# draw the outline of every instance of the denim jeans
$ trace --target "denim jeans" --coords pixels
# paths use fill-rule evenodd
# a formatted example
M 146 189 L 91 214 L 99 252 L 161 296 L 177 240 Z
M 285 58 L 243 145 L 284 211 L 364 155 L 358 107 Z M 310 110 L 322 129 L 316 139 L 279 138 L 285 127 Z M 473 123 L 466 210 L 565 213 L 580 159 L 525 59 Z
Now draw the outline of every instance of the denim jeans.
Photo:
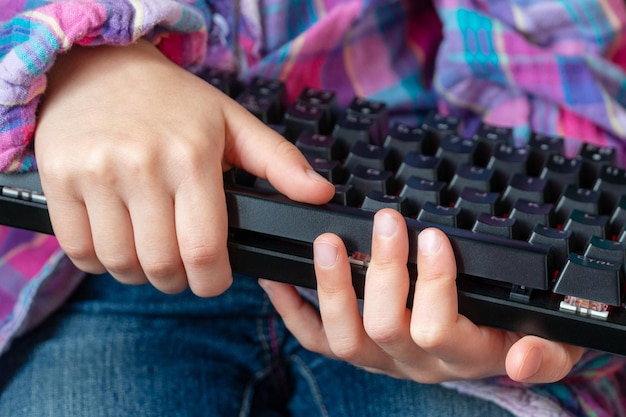
M 150 286 L 125 286 L 104 275 L 88 277 L 63 308 L 34 330 L 15 342 L 7 354 L 0 358 L 0 416 L 21 417 L 85 416 L 92 417 L 212 416 L 221 417 L 338 416 L 342 417 L 433 416 L 503 416 L 509 414 L 491 403 L 463 395 L 436 385 L 425 385 L 369 373 L 345 363 L 329 359 L 305 350 L 289 333 L 254 279 L 237 276 L 232 288 L 220 297 L 209 299 L 198 298 L 189 292 L 175 295 L 162 294 Z

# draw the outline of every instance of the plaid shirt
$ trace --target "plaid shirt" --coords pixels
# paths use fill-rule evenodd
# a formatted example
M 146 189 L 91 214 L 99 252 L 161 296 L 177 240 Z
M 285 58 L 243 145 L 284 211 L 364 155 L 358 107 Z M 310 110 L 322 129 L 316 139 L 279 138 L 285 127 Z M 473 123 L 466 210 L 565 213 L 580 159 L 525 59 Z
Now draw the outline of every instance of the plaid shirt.
M 0 170 L 10 172 L 37 168 L 32 149 L 36 107 L 45 87 L 45 75 L 56 55 L 74 45 L 127 44 L 141 37 L 149 39 L 174 61 L 194 72 L 208 65 L 236 70 L 244 77 L 260 74 L 285 81 L 291 99 L 305 86 L 335 90 L 342 105 L 356 95 L 388 103 L 394 118 L 410 118 L 428 108 L 458 114 L 470 125 L 481 119 L 494 124 L 512 126 L 517 141 L 522 144 L 533 130 L 615 147 L 622 155 L 626 136 L 626 9 L 622 0 L 510 0 L 441 0 L 434 3 L 404 0 L 269 0 L 208 1 L 138 0 L 29 1 L 0 0 Z M 64 301 L 83 276 L 64 256 L 54 237 L 0 227 L 0 353 L 9 348 L 11 340 L 36 325 Z M 626 416 L 626 372 L 624 358 L 589 351 L 573 372 L 559 383 L 524 387 L 505 378 L 448 383 L 447 387 L 494 401 L 519 416 L 549 415 Z

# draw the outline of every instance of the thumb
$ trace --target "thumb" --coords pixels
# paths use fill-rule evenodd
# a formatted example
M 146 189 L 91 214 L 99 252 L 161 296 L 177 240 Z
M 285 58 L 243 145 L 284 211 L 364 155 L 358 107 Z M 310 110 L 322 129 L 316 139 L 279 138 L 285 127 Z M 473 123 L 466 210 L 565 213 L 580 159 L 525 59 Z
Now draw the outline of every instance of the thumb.
M 507 355 L 506 362 L 506 370 L 508 375 L 516 381 L 532 383 L 546 383 L 558 381 L 567 375 L 582 356 L 585 349 L 565 344 L 554 342 L 534 336 L 525 336 L 516 342 L 510 349 Z
M 279 191 L 292 200 L 314 204 L 321 204 L 329 201 L 334 194 L 334 186 L 323 177 L 314 171 L 300 151 L 290 142 L 258 119 L 247 110 L 235 102 L 231 101 L 224 108 L 226 135 L 225 158 L 228 163 L 242 168 L 253 175 L 266 179 Z

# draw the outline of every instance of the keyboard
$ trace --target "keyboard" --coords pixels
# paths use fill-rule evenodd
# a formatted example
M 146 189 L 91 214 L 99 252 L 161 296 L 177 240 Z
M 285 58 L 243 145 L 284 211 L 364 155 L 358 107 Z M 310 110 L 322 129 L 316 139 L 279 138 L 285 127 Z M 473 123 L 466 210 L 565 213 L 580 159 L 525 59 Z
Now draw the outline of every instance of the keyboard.
M 284 83 L 259 77 L 243 85 L 232 73 L 211 69 L 199 75 L 231 97 L 301 149 L 315 170 L 335 184 L 336 194 L 330 203 L 318 206 L 294 202 L 279 194 L 268 182 L 236 168 L 224 174 L 224 185 L 229 217 L 228 247 L 233 271 L 315 289 L 312 241 L 323 232 L 333 232 L 342 237 L 350 254 L 353 282 L 357 295 L 362 297 L 371 244 L 371 234 L 374 212 L 388 206 L 403 213 L 408 227 L 410 249 L 408 265 L 412 285 L 416 279 L 417 234 L 424 228 L 437 226 L 448 235 L 457 257 L 459 311 L 476 323 L 622 355 L 626 354 L 626 311 L 624 307 L 624 277 L 626 246 L 626 171 L 619 166 L 615 150 L 534 133 L 523 147 L 514 145 L 511 129 L 481 123 L 469 132 L 458 118 L 433 112 L 415 117 L 414 123 L 395 121 L 385 103 L 357 98 L 346 106 L 339 106 L 334 92 L 306 87 L 294 102 L 287 102 Z M 49 234 L 53 233 L 37 171 L 23 174 L 0 174 L 0 224 Z M 412 292 L 406 300 L 411 308 Z

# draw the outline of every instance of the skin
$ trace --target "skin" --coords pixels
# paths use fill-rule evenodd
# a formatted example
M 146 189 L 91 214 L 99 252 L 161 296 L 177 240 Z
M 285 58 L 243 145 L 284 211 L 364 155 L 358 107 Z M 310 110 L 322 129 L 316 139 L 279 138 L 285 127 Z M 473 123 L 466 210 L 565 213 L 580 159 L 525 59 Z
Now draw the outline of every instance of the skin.
M 176 293 L 188 287 L 200 297 L 217 296 L 233 282 L 227 251 L 227 215 L 221 173 L 235 165 L 269 181 L 290 199 L 315 204 L 327 202 L 333 195 L 334 187 L 314 172 L 296 148 L 216 89 L 174 64 L 146 41 L 123 47 L 74 48 L 57 60 L 49 74 L 47 93 L 41 105 L 35 139 L 35 152 L 54 230 L 63 249 L 78 267 L 90 273 L 110 272 L 119 281 L 130 284 L 150 282 L 163 292 Z M 549 382 L 563 378 L 582 354 L 582 349 L 540 339 L 477 326 L 457 312 L 455 257 L 446 237 L 434 228 L 420 233 L 418 254 L 419 274 L 412 311 L 404 307 L 408 289 L 407 257 L 408 245 L 401 214 L 384 209 L 375 216 L 372 258 L 367 276 L 362 317 L 352 288 L 346 250 L 338 236 L 326 233 L 315 240 L 314 251 L 321 312 L 303 300 L 292 286 L 264 280 L 259 281 L 290 330 L 306 348 L 378 372 L 426 383 L 507 374 L 516 381 Z
M 314 172 L 295 147 L 209 84 L 174 64 L 149 43 L 139 42 L 127 47 L 74 48 L 58 59 L 49 75 L 48 89 L 40 113 L 35 138 L 35 151 L 54 231 L 63 249 L 79 268 L 92 273 L 108 271 L 122 283 L 139 284 L 149 281 L 164 292 L 175 293 L 189 287 L 199 296 L 215 296 L 226 290 L 232 281 L 227 251 L 227 214 L 221 173 L 233 166 L 239 166 L 260 177 L 266 178 L 280 191 L 295 200 L 316 204 L 328 201 L 334 193 L 333 186 Z
M 450 242 L 442 232 L 433 228 L 422 231 L 418 238 L 418 274 L 412 311 L 405 307 L 409 286 L 409 278 L 406 263 L 408 256 L 408 241 L 405 222 L 398 212 L 384 208 L 375 215 L 373 232 L 371 261 L 367 271 L 362 316 L 351 282 L 350 268 L 345 247 L 338 235 L 323 234 L 314 243 L 315 268 L 319 295 L 319 314 L 291 285 L 265 280 L 259 281 L 289 329 L 304 347 L 327 356 L 344 360 L 374 372 L 425 383 L 464 379 L 475 379 L 504 374 L 517 381 L 537 383 L 557 381 L 565 376 L 582 355 L 582 348 L 477 325 L 458 313 L 455 260 Z

